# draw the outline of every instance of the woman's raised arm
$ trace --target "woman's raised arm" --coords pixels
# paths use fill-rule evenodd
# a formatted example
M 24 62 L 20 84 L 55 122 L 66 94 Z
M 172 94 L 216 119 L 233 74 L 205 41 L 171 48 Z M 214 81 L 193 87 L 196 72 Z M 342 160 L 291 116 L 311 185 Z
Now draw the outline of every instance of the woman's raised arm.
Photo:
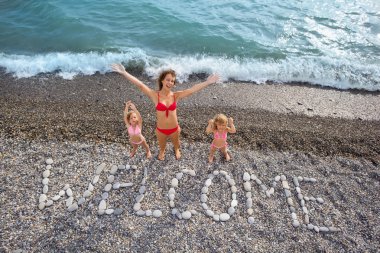
M 154 102 L 156 92 L 152 89 L 147 86 L 141 81 L 126 71 L 123 65 L 119 63 L 117 64 L 112 64 L 112 70 L 124 76 L 127 80 L 133 84 L 146 95 Z
M 199 91 L 205 88 L 211 84 L 216 83 L 219 79 L 219 75 L 215 74 L 213 74 L 209 76 L 206 81 L 201 83 L 197 84 L 190 88 L 185 90 L 176 92 L 176 98 L 179 99 L 184 98 L 193 94 L 194 93 Z

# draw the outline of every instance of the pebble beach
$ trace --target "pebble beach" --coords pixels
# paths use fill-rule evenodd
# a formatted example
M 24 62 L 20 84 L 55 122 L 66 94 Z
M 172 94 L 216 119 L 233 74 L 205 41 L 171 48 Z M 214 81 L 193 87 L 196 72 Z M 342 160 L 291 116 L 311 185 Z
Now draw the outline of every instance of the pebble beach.
M 261 84 L 234 82 L 217 83 L 178 103 L 179 122 L 182 129 L 181 138 L 182 159 L 176 161 L 170 142 L 164 162 L 157 160 L 158 149 L 154 133 L 155 121 L 154 105 L 134 87 L 114 73 L 79 76 L 69 81 L 51 74 L 17 79 L 8 74 L 1 73 L 0 88 L 0 141 L 1 251 L 8 252 L 264 252 L 376 252 L 380 246 L 379 200 L 378 196 L 380 179 L 380 93 L 357 90 L 337 90 L 300 83 L 282 84 Z M 205 134 L 207 121 L 218 112 L 233 118 L 238 133 L 227 136 L 232 160 L 228 163 L 218 154 L 213 164 L 208 164 L 207 159 L 211 137 Z M 153 159 L 147 160 L 141 147 L 134 158 L 128 157 L 130 146 L 123 122 L 123 102 L 133 100 L 144 119 L 143 132 L 151 148 Z M 203 79 L 203 76 L 193 76 L 188 82 L 177 85 L 176 90 L 184 89 Z M 154 80 L 136 72 L 149 86 L 155 87 Z

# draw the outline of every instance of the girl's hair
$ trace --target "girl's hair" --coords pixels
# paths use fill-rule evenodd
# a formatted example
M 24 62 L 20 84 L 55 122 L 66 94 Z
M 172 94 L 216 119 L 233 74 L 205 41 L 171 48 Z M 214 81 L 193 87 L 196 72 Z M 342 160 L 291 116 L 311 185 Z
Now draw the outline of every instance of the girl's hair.
M 175 79 L 176 75 L 176 74 L 174 70 L 170 69 L 166 70 L 165 70 L 161 72 L 157 80 L 157 85 L 158 83 L 159 90 L 161 90 L 163 86 L 162 82 L 165 78 L 167 74 L 171 74 Z M 173 83 L 176 84 L 176 81 Z
M 226 124 L 228 121 L 227 116 L 223 114 L 217 114 L 213 119 L 213 130 L 217 130 L 217 124 Z
M 127 112 L 125 117 L 126 117 L 128 124 L 130 122 L 130 118 L 133 113 L 136 113 L 133 111 L 129 111 Z

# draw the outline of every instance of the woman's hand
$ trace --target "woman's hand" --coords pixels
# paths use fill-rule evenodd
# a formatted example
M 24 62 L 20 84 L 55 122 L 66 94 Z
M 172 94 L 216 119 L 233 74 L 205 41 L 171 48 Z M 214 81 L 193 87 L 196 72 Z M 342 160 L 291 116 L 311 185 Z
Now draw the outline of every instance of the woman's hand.
M 229 126 L 233 125 L 233 118 L 231 117 L 229 118 L 228 119 L 228 125 L 231 125 Z
M 209 84 L 213 83 L 217 83 L 215 82 L 219 81 L 220 78 L 218 74 L 214 74 L 210 75 L 207 79 L 207 82 L 211 83 Z
M 121 74 L 126 72 L 126 71 L 123 65 L 119 63 L 116 63 L 111 65 L 113 71 L 118 73 Z

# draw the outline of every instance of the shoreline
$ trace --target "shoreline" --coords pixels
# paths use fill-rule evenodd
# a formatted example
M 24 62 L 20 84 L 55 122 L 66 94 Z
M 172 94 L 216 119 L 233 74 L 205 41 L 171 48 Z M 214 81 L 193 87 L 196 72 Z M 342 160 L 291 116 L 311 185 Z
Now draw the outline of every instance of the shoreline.
M 183 141 L 209 143 L 212 138 L 204 133 L 208 120 L 221 111 L 234 119 L 238 131 L 229 140 L 229 144 L 235 147 L 260 151 L 298 151 L 321 156 L 341 155 L 346 157 L 367 158 L 378 164 L 380 160 L 380 111 L 380 93 L 358 93 L 300 85 L 286 85 L 272 84 L 260 85 L 240 83 L 224 83 L 212 85 L 194 95 L 179 102 L 178 118 L 182 130 L 181 137 Z M 128 146 L 128 140 L 122 119 L 123 103 L 127 100 L 133 100 L 142 114 L 144 122 L 143 132 L 151 146 L 156 147 L 154 130 L 155 118 L 154 106 L 143 94 L 121 77 L 114 73 L 104 75 L 82 76 L 69 81 L 58 77 L 50 76 L 16 79 L 7 74 L 0 80 L 0 105 L 2 109 L 0 128 L 0 134 L 7 137 L 19 137 L 32 139 L 87 140 L 121 143 Z M 178 84 L 178 90 L 193 86 L 193 83 Z M 155 83 L 151 79 L 145 83 L 155 89 Z

